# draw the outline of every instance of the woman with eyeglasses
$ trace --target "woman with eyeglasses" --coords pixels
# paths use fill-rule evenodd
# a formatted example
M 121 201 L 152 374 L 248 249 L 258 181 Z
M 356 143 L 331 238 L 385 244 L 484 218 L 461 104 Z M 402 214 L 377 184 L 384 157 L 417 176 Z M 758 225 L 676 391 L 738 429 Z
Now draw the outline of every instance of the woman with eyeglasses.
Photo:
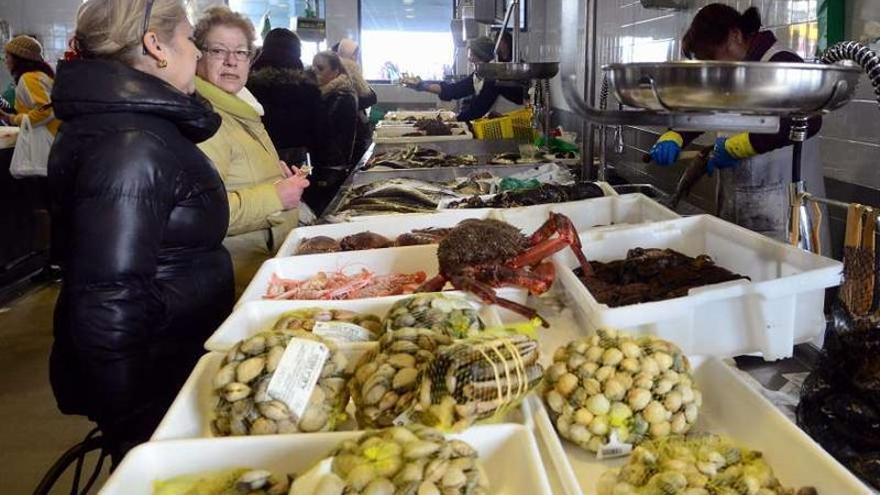
M 358 157 L 353 156 L 357 126 L 359 122 L 357 93 L 346 70 L 337 54 L 331 51 L 323 51 L 313 57 L 312 71 L 315 75 L 320 89 L 323 112 L 323 122 L 319 124 L 322 134 L 318 141 L 314 155 L 316 166 L 313 187 L 306 191 L 305 200 L 319 214 L 326 208 L 348 176 Z
M 219 5 L 207 10 L 195 26 L 195 39 L 203 54 L 197 65 L 196 89 L 198 93 L 209 100 L 223 120 L 217 133 L 199 146 L 212 161 L 226 184 L 229 203 L 229 232 L 224 244 L 231 253 L 235 270 L 236 292 L 241 293 L 264 261 L 272 256 L 291 230 L 297 226 L 300 199 L 309 182 L 298 170 L 289 168 L 281 161 L 257 110 L 238 95 L 242 92 L 248 79 L 256 35 L 251 22 L 243 16 Z
M 200 57 L 182 0 L 87 0 L 78 10 L 70 60 L 59 62 L 52 98 L 56 115 L 63 121 L 53 146 L 48 167 L 53 204 L 53 238 L 61 242 L 63 281 L 55 312 L 54 340 L 49 373 L 59 407 L 64 413 L 87 415 L 100 426 L 115 464 L 129 448 L 149 438 L 203 351 L 203 343 L 231 311 L 234 293 L 232 266 L 229 254 L 222 244 L 228 226 L 229 210 L 222 178 L 195 144 L 211 137 L 220 125 L 220 118 L 204 100 L 194 95 L 196 64 Z

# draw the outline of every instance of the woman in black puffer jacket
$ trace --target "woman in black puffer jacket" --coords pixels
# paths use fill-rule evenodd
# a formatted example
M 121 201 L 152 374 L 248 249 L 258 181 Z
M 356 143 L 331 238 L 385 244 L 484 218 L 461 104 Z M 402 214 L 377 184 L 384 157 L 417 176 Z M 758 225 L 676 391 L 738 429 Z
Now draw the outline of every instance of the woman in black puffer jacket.
M 320 126 L 321 132 L 315 152 L 315 175 L 310 179 L 311 185 L 304 193 L 303 197 L 316 214 L 320 215 L 333 198 L 350 172 L 355 162 L 353 155 L 357 126 L 359 122 L 358 99 L 356 91 L 347 73 L 338 56 L 330 51 L 318 53 L 314 58 L 312 67 L 320 87 L 323 116 L 323 122 Z
M 60 62 L 52 97 L 55 112 L 64 122 L 52 148 L 48 166 L 53 205 L 53 225 L 61 242 L 63 283 L 55 312 L 55 336 L 50 365 L 51 381 L 61 412 L 87 415 L 102 428 L 115 462 L 130 448 L 150 436 L 203 351 L 202 344 L 230 312 L 233 301 L 233 273 L 229 255 L 222 245 L 230 216 L 225 190 L 219 174 L 194 144 L 213 136 L 221 120 L 204 101 L 191 96 L 198 51 L 190 39 L 192 30 L 180 0 L 155 0 L 148 33 L 140 40 L 146 0 L 88 0 L 78 13 L 76 41 L 78 61 Z M 114 25 L 119 8 L 133 13 L 131 24 Z M 132 43 L 120 45 L 117 41 L 134 37 Z

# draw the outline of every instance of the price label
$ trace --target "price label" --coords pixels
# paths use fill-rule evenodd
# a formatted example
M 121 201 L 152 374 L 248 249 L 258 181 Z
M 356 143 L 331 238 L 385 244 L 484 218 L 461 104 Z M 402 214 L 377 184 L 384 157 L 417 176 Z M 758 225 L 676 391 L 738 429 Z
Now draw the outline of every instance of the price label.
M 329 339 L 342 342 L 369 342 L 372 338 L 372 334 L 365 328 L 355 324 L 347 322 L 333 321 L 320 321 L 315 323 L 312 332 L 316 335 Z
M 277 368 L 268 385 L 267 392 L 269 396 L 286 404 L 293 415 L 298 419 L 303 415 L 319 378 L 324 365 L 329 355 L 329 349 L 322 343 L 306 339 L 292 339 L 287 346 Z
M 612 430 L 608 443 L 600 447 L 597 453 L 597 459 L 601 460 L 611 458 L 628 456 L 631 452 L 633 447 L 631 444 L 620 442 L 618 435 L 616 430 Z

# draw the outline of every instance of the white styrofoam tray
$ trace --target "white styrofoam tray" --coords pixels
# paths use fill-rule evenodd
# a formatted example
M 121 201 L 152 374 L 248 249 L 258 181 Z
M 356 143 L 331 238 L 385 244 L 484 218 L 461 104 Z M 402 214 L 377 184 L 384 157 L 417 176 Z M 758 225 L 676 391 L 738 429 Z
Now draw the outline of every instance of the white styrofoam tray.
M 383 250 L 354 251 L 308 255 L 283 258 L 272 258 L 263 263 L 243 293 L 237 304 L 249 301 L 263 300 L 269 286 L 269 282 L 273 273 L 280 277 L 300 280 L 312 277 L 321 271 L 330 272 L 341 270 L 346 273 L 356 273 L 363 269 L 367 269 L 378 275 L 384 275 L 392 273 L 407 274 L 424 271 L 429 279 L 438 274 L 437 245 L 423 245 L 383 249 Z
M 558 279 L 573 299 L 581 317 L 591 328 L 608 327 L 653 334 L 676 343 L 687 353 L 727 357 L 759 351 L 768 361 L 790 356 L 794 344 L 810 341 L 822 333 L 825 327 L 823 304 L 826 288 L 840 284 L 842 264 L 771 239 L 712 216 L 701 215 L 692 217 L 608 230 L 598 229 L 581 233 L 581 239 L 587 259 L 610 261 L 624 258 L 630 248 L 671 248 L 692 257 L 707 253 L 721 267 L 749 277 L 751 282 L 742 280 L 692 289 L 687 296 L 661 301 L 612 308 L 597 302 L 569 268 L 577 267 L 574 257 L 565 251 L 556 256 Z
M 171 440 L 142 444 L 129 453 L 101 490 L 99 495 L 152 495 L 152 484 L 156 481 L 182 475 L 241 467 L 266 469 L 278 474 L 301 474 L 325 457 L 342 441 L 357 438 L 361 432 L 336 432 L 305 435 L 289 435 L 208 439 Z M 489 479 L 491 493 L 495 495 L 530 494 L 551 494 L 546 474 L 540 469 L 541 463 L 535 440 L 529 431 L 521 425 L 500 424 L 473 427 L 460 434 L 449 436 L 467 442 L 478 451 L 480 461 Z
M 491 209 L 453 209 L 424 213 L 394 213 L 353 216 L 349 217 L 345 216 L 333 215 L 329 216 L 327 220 L 332 222 L 331 225 L 355 224 L 361 224 L 365 222 L 372 222 L 389 224 L 390 223 L 398 224 L 413 219 L 417 219 L 427 216 L 432 216 L 439 221 L 449 222 L 453 225 L 462 220 L 469 218 L 485 218 Z M 291 233 L 295 233 L 298 229 L 294 229 Z M 363 230 L 355 230 L 355 232 L 359 232 Z
M 404 136 L 407 134 L 418 131 L 414 126 L 400 126 L 402 125 L 392 126 L 376 127 L 373 135 L 374 139 L 383 139 L 388 138 L 392 139 L 403 138 L 412 138 L 416 139 L 421 138 L 458 137 L 464 136 L 469 139 L 472 138 L 470 131 L 466 126 L 462 126 L 458 124 L 452 124 L 451 135 L 442 135 Z M 430 139 L 435 141 L 438 139 Z
M 354 300 L 312 301 L 250 301 L 238 306 L 205 343 L 205 350 L 224 352 L 228 350 L 238 342 L 264 330 L 270 330 L 281 315 L 290 311 L 307 308 L 340 309 L 366 314 L 371 314 L 383 319 L 393 304 L 400 300 L 411 296 L 402 295 L 385 297 Z M 475 296 L 455 291 L 448 293 L 467 297 L 488 327 L 500 326 L 504 322 L 494 306 L 483 305 Z M 371 348 L 370 342 L 348 344 L 353 348 Z M 512 319 L 522 319 L 508 316 Z
M 469 140 L 474 138 L 469 131 L 466 133 L 457 135 L 435 136 L 412 136 L 408 137 L 398 136 L 390 136 L 382 137 L 374 133 L 373 140 L 376 144 L 422 144 L 436 142 L 452 141 Z
M 486 218 L 493 211 L 489 209 L 464 209 L 446 211 L 435 213 L 417 214 L 398 216 L 391 218 L 375 218 L 363 221 L 321 225 L 296 228 L 291 231 L 278 251 L 275 257 L 284 257 L 293 256 L 297 249 L 304 239 L 320 236 L 325 236 L 338 240 L 346 236 L 368 231 L 382 235 L 393 241 L 398 236 L 416 229 L 453 227 L 463 220 L 471 218 Z
M 731 367 L 717 358 L 691 358 L 696 387 L 702 391 L 703 405 L 693 433 L 712 433 L 730 437 L 743 447 L 762 452 L 782 484 L 789 487 L 813 486 L 822 494 L 872 494 L 870 490 L 755 390 L 745 383 Z M 545 465 L 558 479 L 553 481 L 563 487 L 553 492 L 566 495 L 592 495 L 597 493 L 596 485 L 599 478 L 607 469 L 618 468 L 627 462 L 622 458 L 600 461 L 592 454 L 571 443 L 560 438 L 554 429 L 547 412 L 537 396 L 531 395 L 527 401 L 534 432 L 538 440 Z
M 460 198 L 445 198 L 440 200 L 438 204 L 438 210 L 443 212 L 460 210 L 459 208 L 449 208 L 449 203 L 459 202 L 467 197 Z M 619 196 L 612 186 L 606 182 L 598 181 L 594 183 L 602 189 L 605 198 Z M 490 210 L 517 210 L 521 208 L 543 207 L 547 207 L 555 205 L 574 204 L 588 200 L 580 200 L 576 201 L 559 203 L 549 203 L 542 205 L 508 208 L 490 208 Z M 484 194 L 478 196 L 484 200 L 488 200 L 493 198 L 499 194 L 497 193 L 493 194 Z M 460 208 L 463 210 L 467 210 L 467 208 Z M 599 199 L 597 198 L 589 198 L 592 199 Z
M 579 232 L 596 227 L 616 228 L 625 225 L 640 224 L 665 220 L 680 218 L 675 212 L 642 194 L 631 194 L 622 196 L 608 196 L 564 203 L 547 204 L 496 210 L 498 218 L 517 227 L 527 234 L 534 232 L 548 219 L 551 212 L 563 214 L 569 218 Z

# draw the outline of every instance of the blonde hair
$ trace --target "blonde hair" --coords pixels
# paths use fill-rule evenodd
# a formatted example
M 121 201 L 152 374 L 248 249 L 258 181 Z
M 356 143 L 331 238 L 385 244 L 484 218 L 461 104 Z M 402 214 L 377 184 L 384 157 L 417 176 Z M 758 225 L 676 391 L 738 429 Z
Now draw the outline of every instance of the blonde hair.
M 240 29 L 244 34 L 247 41 L 248 50 L 253 51 L 256 38 L 255 28 L 249 19 L 239 13 L 235 12 L 224 6 L 215 6 L 206 10 L 202 16 L 198 19 L 194 29 L 194 37 L 196 41 L 196 45 L 202 50 L 205 46 L 208 34 L 214 27 L 221 26 L 226 26 Z
M 78 50 L 87 58 L 110 59 L 133 65 L 143 44 L 144 22 L 148 0 L 88 0 L 78 8 L 75 41 Z M 153 32 L 161 39 L 165 41 L 171 40 L 178 25 L 187 19 L 187 14 L 183 0 L 155 0 L 152 6 L 147 31 Z

